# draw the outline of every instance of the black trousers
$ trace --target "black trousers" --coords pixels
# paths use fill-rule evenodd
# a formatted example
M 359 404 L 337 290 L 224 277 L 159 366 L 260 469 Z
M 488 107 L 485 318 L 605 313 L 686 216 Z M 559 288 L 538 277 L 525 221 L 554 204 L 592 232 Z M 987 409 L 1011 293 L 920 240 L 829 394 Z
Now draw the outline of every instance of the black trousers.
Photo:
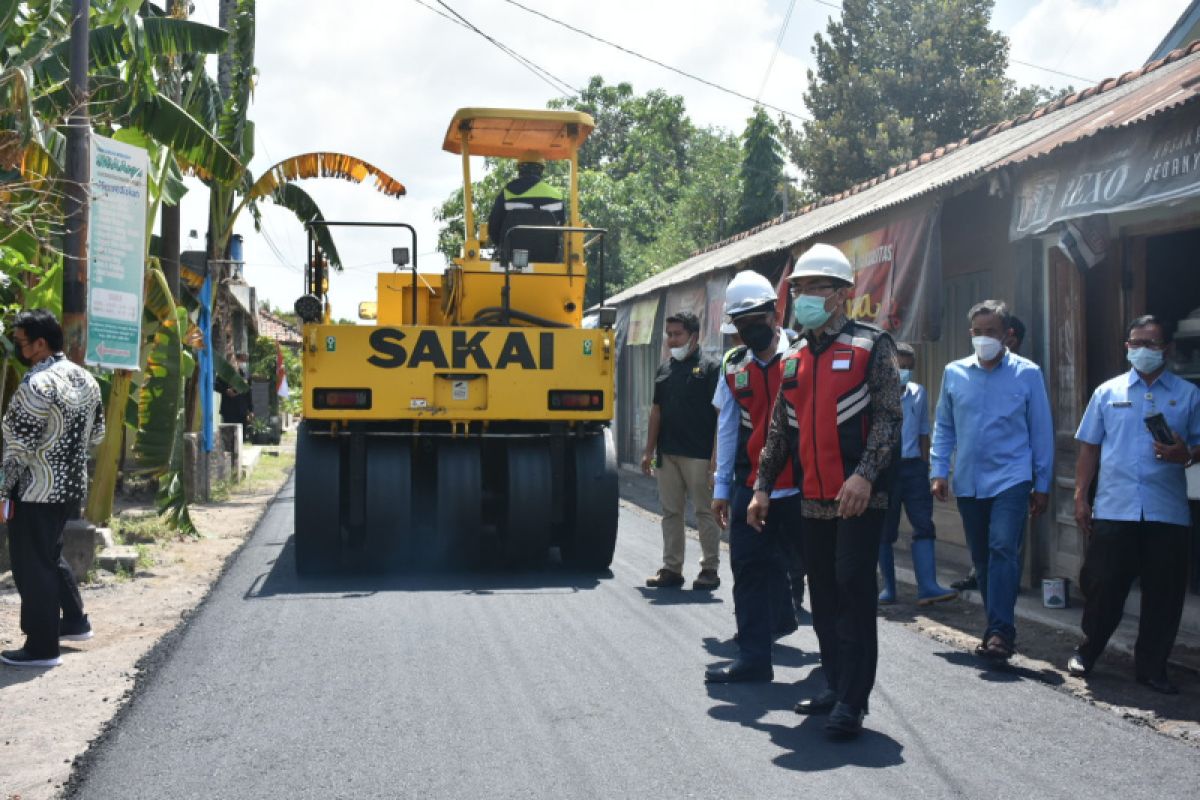
M 803 542 L 814 628 L 819 643 L 822 665 L 829 687 L 836 692 L 839 700 L 858 710 L 867 710 L 869 697 L 875 681 L 878 653 L 876 618 L 878 594 L 876 567 L 885 511 L 870 509 L 857 518 L 828 520 L 805 518 Z
M 796 629 L 795 615 L 787 570 L 787 549 L 792 546 L 788 540 L 802 536 L 800 495 L 777 498 L 771 501 L 767 521 L 762 531 L 757 531 L 746 522 L 746 512 L 753 495 L 752 490 L 742 485 L 734 488 L 730 506 L 730 561 L 734 579 L 733 594 L 740 660 L 757 665 L 771 665 L 773 637 Z
M 39 658 L 53 658 L 59 655 L 59 634 L 60 616 L 69 623 L 82 621 L 84 614 L 82 601 L 74 575 L 62 555 L 64 526 L 78 510 L 79 503 L 40 503 L 24 502 L 13 499 L 13 517 L 8 521 L 8 537 L 13 577 L 21 599 L 20 626 L 26 637 L 24 648 L 30 655 Z
M 1187 584 L 1189 527 L 1163 523 L 1094 520 L 1080 575 L 1080 588 L 1085 600 L 1081 627 L 1085 637 L 1079 648 L 1080 655 L 1090 663 L 1099 657 L 1122 618 L 1126 600 L 1135 578 L 1141 578 L 1141 606 L 1138 636 L 1135 648 L 1136 677 L 1149 679 L 1165 675 L 1167 661 L 1174 644 L 1182 614 Z

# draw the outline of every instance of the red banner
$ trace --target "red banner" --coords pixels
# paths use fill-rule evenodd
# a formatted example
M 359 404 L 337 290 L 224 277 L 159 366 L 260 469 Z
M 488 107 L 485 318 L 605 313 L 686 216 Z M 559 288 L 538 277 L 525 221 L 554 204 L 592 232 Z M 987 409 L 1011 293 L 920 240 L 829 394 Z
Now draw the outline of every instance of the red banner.
M 855 273 L 854 295 L 847 302 L 847 312 L 850 317 L 874 323 L 891 333 L 899 341 L 935 341 L 940 337 L 941 300 L 940 205 L 930 210 L 900 218 L 886 226 L 846 241 L 833 243 L 849 258 Z

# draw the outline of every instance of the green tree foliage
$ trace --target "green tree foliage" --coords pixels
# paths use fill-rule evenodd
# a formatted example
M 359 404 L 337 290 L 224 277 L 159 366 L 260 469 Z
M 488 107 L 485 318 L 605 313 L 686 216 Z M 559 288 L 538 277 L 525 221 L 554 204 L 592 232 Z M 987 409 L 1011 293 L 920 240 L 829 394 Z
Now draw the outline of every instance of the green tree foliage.
M 589 254 L 588 305 L 685 258 L 693 251 L 736 232 L 741 186 L 739 167 L 742 153 L 736 137 L 718 128 L 697 128 L 688 117 L 683 99 L 656 89 L 640 96 L 628 83 L 608 85 L 597 75 L 577 97 L 549 104 L 554 108 L 568 108 L 589 113 L 598 125 L 580 151 L 580 213 L 587 225 L 609 230 L 605 240 L 605 287 L 600 288 L 596 252 Z M 460 255 L 463 239 L 463 191 L 457 188 L 435 213 L 442 224 L 437 248 L 449 259 Z M 473 185 L 476 219 L 485 220 L 495 197 L 516 172 L 512 160 L 487 159 L 487 174 Z M 565 188 L 567 177 L 566 162 L 551 162 L 546 179 Z
M 783 173 L 784 162 L 778 137 L 778 129 L 762 107 L 756 107 L 754 116 L 749 119 L 742 140 L 743 157 L 741 165 L 742 191 L 738 219 L 738 229 L 746 230 L 778 215 L 783 210 L 779 199 L 786 196 L 786 178 Z
M 809 87 L 804 96 L 813 120 L 803 123 L 803 140 L 796 149 L 797 164 L 805 174 L 806 187 L 818 195 L 834 194 L 942 144 L 960 139 L 977 128 L 1026 112 L 1049 95 L 1037 86 L 1019 90 L 1006 76 L 1009 43 L 1006 36 L 988 27 L 995 0 L 844 0 L 840 19 L 830 19 L 825 34 L 815 36 L 816 70 L 808 73 Z

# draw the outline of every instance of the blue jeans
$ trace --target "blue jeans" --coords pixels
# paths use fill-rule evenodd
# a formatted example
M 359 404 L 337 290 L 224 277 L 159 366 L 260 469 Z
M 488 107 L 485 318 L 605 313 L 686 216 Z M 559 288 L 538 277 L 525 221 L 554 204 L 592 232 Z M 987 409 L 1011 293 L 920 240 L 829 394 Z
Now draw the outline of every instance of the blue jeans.
M 958 497 L 957 502 L 975 569 L 980 592 L 987 612 L 987 627 L 983 636 L 984 641 L 993 634 L 998 634 L 1011 646 L 1016 642 L 1015 607 L 1020 579 L 1019 553 L 1028 514 L 1031 482 L 1027 481 L 1011 487 L 990 498 Z
M 894 481 L 890 490 L 889 505 L 885 518 L 882 541 L 893 545 L 899 538 L 899 526 L 902 504 L 913 530 L 913 540 L 935 539 L 935 528 L 932 520 L 933 500 L 930 489 L 929 464 L 923 458 L 910 458 L 899 461 Z
M 754 493 L 748 487 L 738 486 L 734 490 L 730 503 L 730 561 L 734 579 L 733 594 L 741 661 L 756 665 L 770 665 L 772 645 L 776 635 L 795 629 L 796 625 L 788 579 L 784 537 L 800 536 L 800 495 L 771 500 L 766 524 L 760 533 L 746 523 L 746 511 Z

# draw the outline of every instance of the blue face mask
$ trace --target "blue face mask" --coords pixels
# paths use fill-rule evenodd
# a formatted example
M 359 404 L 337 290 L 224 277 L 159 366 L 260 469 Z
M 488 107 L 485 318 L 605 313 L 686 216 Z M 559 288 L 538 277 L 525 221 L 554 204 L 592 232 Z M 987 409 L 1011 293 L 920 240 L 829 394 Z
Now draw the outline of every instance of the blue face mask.
M 903 386 L 910 382 L 912 375 L 912 369 L 899 369 L 900 380 Z
M 827 298 L 808 295 L 800 295 L 793 300 L 793 311 L 796 323 L 806 329 L 812 330 L 820 327 L 828 320 L 832 312 L 825 309 L 825 303 Z
M 1127 358 L 1131 365 L 1138 371 L 1145 374 L 1153 373 L 1161 367 L 1164 361 L 1164 355 L 1162 351 L 1141 347 L 1127 350 Z

